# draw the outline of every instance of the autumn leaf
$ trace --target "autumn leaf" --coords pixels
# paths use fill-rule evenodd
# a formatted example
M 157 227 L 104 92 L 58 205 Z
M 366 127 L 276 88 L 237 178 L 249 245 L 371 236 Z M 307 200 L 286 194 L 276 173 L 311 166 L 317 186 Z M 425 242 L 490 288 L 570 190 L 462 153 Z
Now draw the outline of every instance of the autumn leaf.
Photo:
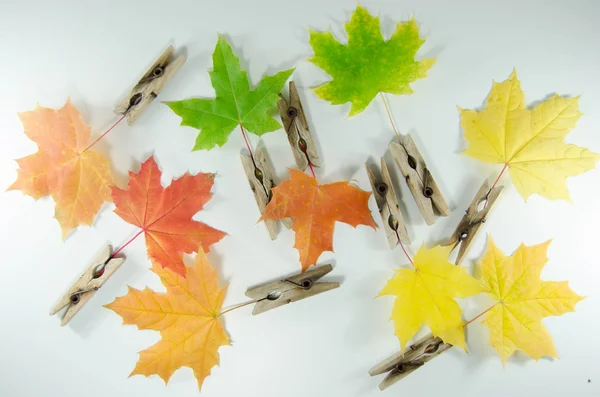
M 170 269 L 184 277 L 186 269 L 182 258 L 184 253 L 196 252 L 199 246 L 208 251 L 210 246 L 223 238 L 226 234 L 192 218 L 210 198 L 214 175 L 201 173 L 194 176 L 187 173 L 180 178 L 172 181 L 168 187 L 163 188 L 160 181 L 162 174 L 152 156 L 142 164 L 139 173 L 129 172 L 130 179 L 127 189 L 112 188 L 112 196 L 116 206 L 115 213 L 127 222 L 142 228 L 138 234 L 145 233 L 148 256 L 153 262 Z
M 303 271 L 315 263 L 323 251 L 333 251 L 332 240 L 335 221 L 340 221 L 355 227 L 362 224 L 376 228 L 368 206 L 368 201 L 370 193 L 353 186 L 347 181 L 319 185 L 314 177 L 309 176 L 298 170 L 290 169 L 290 179 L 272 189 L 273 196 L 266 208 L 260 220 L 269 219 L 277 220 L 291 217 L 295 234 L 295 247 L 299 252 Z
M 246 72 L 240 68 L 239 58 L 234 55 L 230 45 L 223 37 L 219 37 L 213 56 L 213 70 L 210 74 L 211 81 L 216 93 L 215 99 L 191 99 L 166 103 L 178 115 L 182 118 L 181 125 L 195 128 L 201 131 L 192 150 L 211 149 L 216 145 L 223 146 L 234 128 L 238 125 L 259 136 L 282 127 L 270 114 L 275 109 L 279 94 L 287 80 L 295 69 L 290 69 L 265 77 L 259 82 L 254 90 L 250 89 Z
M 578 175 L 594 167 L 600 156 L 586 149 L 564 142 L 564 138 L 574 127 L 581 114 L 579 110 L 579 97 L 566 97 L 555 95 L 530 110 L 525 105 L 525 98 L 515 71 L 502 83 L 494 83 L 486 102 L 484 110 L 478 111 L 460 109 L 462 127 L 469 144 L 465 154 L 476 159 L 493 164 L 504 164 L 510 168 L 510 176 L 518 191 L 525 199 L 536 193 L 553 200 L 557 199 L 570 200 L 566 182 L 566 177 Z
M 334 104 L 352 103 L 350 117 L 363 111 L 378 93 L 386 92 L 398 95 L 413 93 L 409 83 L 426 76 L 436 59 L 425 59 L 419 62 L 414 59 L 416 53 L 425 41 L 419 37 L 419 27 L 413 18 L 407 22 L 397 24 L 396 29 L 389 40 L 385 41 L 381 33 L 379 17 L 372 17 L 367 10 L 359 5 L 346 25 L 348 44 L 344 45 L 337 41 L 331 32 L 310 31 L 310 43 L 314 51 L 314 56 L 308 60 L 332 76 L 333 80 L 314 89 L 317 96 Z
M 17 179 L 7 190 L 19 190 L 35 199 L 49 195 L 55 200 L 55 216 L 61 226 L 63 239 L 78 225 L 91 225 L 103 202 L 111 200 L 110 187 L 113 183 L 109 161 L 105 156 L 90 149 L 90 129 L 75 106 L 68 100 L 62 108 L 57 110 L 43 107 L 38 105 L 35 110 L 24 112 L 19 114 L 26 135 L 38 145 L 38 152 L 17 160 L 19 166 Z
M 481 281 L 487 292 L 497 302 L 487 313 L 483 322 L 490 330 L 490 344 L 496 349 L 504 363 L 515 350 L 521 350 L 536 360 L 544 356 L 558 357 L 550 335 L 542 323 L 542 317 L 557 316 L 573 311 L 576 304 L 583 298 L 570 289 L 567 282 L 545 281 L 540 280 L 541 272 L 547 261 L 546 252 L 550 241 L 529 247 L 522 244 L 512 256 L 507 257 L 498 249 L 490 237 L 486 252 L 481 263 Z
M 414 269 L 401 269 L 397 271 L 395 277 L 390 280 L 378 296 L 392 295 L 397 297 L 394 304 L 391 318 L 394 322 L 395 334 L 399 339 L 402 350 L 424 323 L 428 325 L 434 335 L 440 337 L 444 342 L 466 349 L 461 312 L 461 308 L 453 298 L 466 298 L 477 294 L 483 291 L 479 282 L 470 276 L 464 268 L 449 263 L 448 256 L 453 247 L 440 245 L 428 250 L 423 244 L 414 258 Z
M 136 325 L 140 330 L 152 330 L 160 332 L 161 338 L 156 344 L 140 352 L 140 357 L 130 376 L 140 374 L 145 376 L 158 375 L 167 383 L 174 372 L 184 366 L 191 368 L 198 381 L 199 388 L 214 366 L 219 364 L 218 348 L 229 344 L 229 339 L 219 319 L 226 288 L 219 288 L 217 273 L 211 265 L 200 246 L 193 267 L 188 268 L 186 278 L 154 263 L 152 269 L 160 278 L 162 283 L 166 288 L 166 293 L 158 293 L 147 288 L 140 290 L 130 287 L 127 295 L 119 298 L 105 306 L 123 318 L 123 323 Z

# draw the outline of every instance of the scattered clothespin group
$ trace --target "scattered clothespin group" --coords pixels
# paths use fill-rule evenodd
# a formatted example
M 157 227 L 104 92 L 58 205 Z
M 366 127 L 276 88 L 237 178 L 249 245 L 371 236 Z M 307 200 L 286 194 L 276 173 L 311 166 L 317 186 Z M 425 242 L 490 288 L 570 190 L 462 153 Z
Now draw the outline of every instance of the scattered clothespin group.
M 302 273 L 277 281 L 272 282 L 248 289 L 245 295 L 257 302 L 251 314 L 256 315 L 272 309 L 316 295 L 340 287 L 340 282 L 316 282 L 321 278 L 332 271 L 332 266 L 329 264 L 320 266 Z
M 420 211 L 428 225 L 432 225 L 436 221 L 435 211 L 443 216 L 448 216 L 451 212 L 425 162 L 410 135 L 407 135 L 401 139 L 401 143 L 392 142 L 389 146 L 391 154 L 401 171 L 417 204 Z
M 430 360 L 452 347 L 452 345 L 445 343 L 439 338 L 432 335 L 428 335 L 408 347 L 402 352 L 396 354 L 372 368 L 368 373 L 372 376 L 388 373 L 383 381 L 378 385 L 382 391 L 410 374 Z
M 102 287 L 105 283 L 121 265 L 125 261 L 125 257 L 112 257 L 112 245 L 107 245 L 94 259 L 78 280 L 74 283 L 68 291 L 51 310 L 50 315 L 54 315 L 59 311 L 68 306 L 60 326 L 66 325 L 82 308 L 92 297 L 100 287 Z
M 170 45 L 142 77 L 129 93 L 117 106 L 113 112 L 119 114 L 126 115 L 128 124 L 132 125 L 148 106 L 158 95 L 162 90 L 166 84 L 175 74 L 185 62 L 185 56 L 181 55 L 175 58 L 174 55 L 174 48 Z
M 454 245 L 453 249 L 460 244 L 458 255 L 455 264 L 460 265 L 470 246 L 481 226 L 485 221 L 488 214 L 491 210 L 503 189 L 503 186 L 497 186 L 490 190 L 488 181 L 486 179 L 475 196 L 455 230 L 447 244 L 448 245 Z M 479 207 L 483 205 L 483 209 Z
M 398 244 L 399 238 L 403 243 L 410 244 L 410 240 L 404 219 L 401 213 L 396 194 L 394 190 L 388 168 L 383 157 L 381 159 L 381 177 L 378 178 L 372 168 L 367 163 L 365 165 L 375 199 L 377 204 L 389 245 L 391 249 L 395 248 Z

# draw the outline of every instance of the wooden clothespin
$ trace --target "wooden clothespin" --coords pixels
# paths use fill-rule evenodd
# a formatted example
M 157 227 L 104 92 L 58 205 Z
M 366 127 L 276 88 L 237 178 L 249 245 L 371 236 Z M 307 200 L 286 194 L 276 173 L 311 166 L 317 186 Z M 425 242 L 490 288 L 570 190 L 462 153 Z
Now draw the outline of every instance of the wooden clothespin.
M 441 216 L 448 216 L 451 212 L 442 195 L 425 162 L 410 135 L 406 135 L 400 144 L 391 141 L 389 148 L 392 155 L 406 180 L 412 194 L 427 224 L 432 225 L 436 220 L 434 212 L 434 207 Z
M 248 289 L 245 295 L 257 301 L 252 314 L 255 315 L 294 302 L 328 291 L 340 287 L 340 282 L 316 282 L 323 276 L 332 271 L 332 266 L 327 264 L 287 278 L 279 281 L 272 282 Z
M 405 351 L 396 354 L 371 369 L 368 373 L 372 376 L 388 373 L 384 379 L 379 385 L 380 390 L 383 390 L 407 376 L 426 363 L 453 346 L 443 342 L 441 339 L 430 334 L 405 349 Z
M 503 189 L 503 186 L 497 186 L 490 190 L 488 181 L 486 179 L 473 199 L 465 214 L 459 223 L 457 227 L 446 245 L 454 245 L 454 248 L 460 244 L 459 252 L 455 264 L 459 266 L 481 226 L 485 222 L 487 215 L 491 210 Z M 484 207 L 480 209 L 480 207 L 485 201 Z
M 372 168 L 365 164 L 366 169 L 381 217 L 384 229 L 386 232 L 388 243 L 391 249 L 395 248 L 398 244 L 398 238 L 404 243 L 410 244 L 410 239 L 398 204 L 398 200 L 394 190 L 388 168 L 383 157 L 381 159 L 381 178 L 377 178 Z
M 248 180 L 261 214 L 263 214 L 266 207 L 272 197 L 271 189 L 276 186 L 274 179 L 275 174 L 266 156 L 266 151 L 263 146 L 258 145 L 254 153 L 253 157 L 242 153 L 240 158 Z M 268 231 L 269 235 L 272 240 L 277 237 L 277 228 L 275 220 L 265 219 L 264 222 Z M 287 218 L 281 220 L 286 227 L 291 228 L 291 219 Z
M 185 62 L 186 58 L 182 54 L 174 59 L 174 48 L 170 45 L 144 75 L 115 109 L 114 112 L 118 114 L 126 114 L 128 124 L 132 125 L 148 106 L 158 95 L 162 90 L 166 84 L 175 74 L 178 70 Z
M 107 245 L 72 286 L 51 311 L 49 315 L 53 315 L 68 305 L 67 310 L 61 322 L 61 326 L 66 325 L 82 308 L 91 298 L 96 292 L 112 275 L 121 265 L 125 261 L 125 257 L 112 257 L 112 245 Z
M 289 85 L 289 103 L 282 94 L 279 94 L 280 98 L 278 105 L 279 110 L 289 142 L 293 152 L 298 168 L 303 171 L 308 167 L 309 163 L 316 167 L 320 166 L 320 162 L 314 141 L 310 132 L 305 114 L 294 82 L 290 80 Z

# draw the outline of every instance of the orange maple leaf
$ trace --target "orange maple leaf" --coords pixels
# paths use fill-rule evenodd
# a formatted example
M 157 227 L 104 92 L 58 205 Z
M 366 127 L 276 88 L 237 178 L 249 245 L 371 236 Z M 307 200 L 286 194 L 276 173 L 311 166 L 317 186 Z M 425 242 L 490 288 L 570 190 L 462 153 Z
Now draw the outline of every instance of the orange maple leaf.
M 210 246 L 223 238 L 227 234 L 202 223 L 191 219 L 211 197 L 211 191 L 215 174 L 201 173 L 193 176 L 187 173 L 175 180 L 167 187 L 163 188 L 160 181 L 161 173 L 155 159 L 151 157 L 142 164 L 139 173 L 129 172 L 130 179 L 126 190 L 112 187 L 112 197 L 116 206 L 115 213 L 127 222 L 142 228 L 138 235 L 145 232 L 147 252 L 151 260 L 185 277 L 186 267 L 183 262 L 183 254 L 196 252 L 200 245 L 207 252 Z
M 166 288 L 166 293 L 158 293 L 147 288 L 140 290 L 130 287 L 127 295 L 119 298 L 105 306 L 123 318 L 123 323 L 136 325 L 140 330 L 151 330 L 160 331 L 161 339 L 154 345 L 140 352 L 140 357 L 130 376 L 140 374 L 145 376 L 158 375 L 167 383 L 174 372 L 182 366 L 190 367 L 198 381 L 198 387 L 201 388 L 204 379 L 209 376 L 212 367 L 219 364 L 218 347 L 229 344 L 229 339 L 219 319 L 226 288 L 219 288 L 217 273 L 211 265 L 200 246 L 193 267 L 188 267 L 186 279 L 168 269 L 163 269 L 154 262 L 152 269 L 160 278 L 162 283 Z
M 68 100 L 62 108 L 57 110 L 43 107 L 38 105 L 35 110 L 19 113 L 25 134 L 38 145 L 38 152 L 17 160 L 19 166 L 17 179 L 7 190 L 19 190 L 35 199 L 50 195 L 55 200 L 55 216 L 61 226 L 64 239 L 78 225 L 91 225 L 102 204 L 106 201 L 111 201 L 110 186 L 113 182 L 108 159 L 100 153 L 89 150 L 90 129 L 75 106 Z
M 272 189 L 273 195 L 260 220 L 269 219 L 282 219 L 291 217 L 293 222 L 293 229 L 296 233 L 294 246 L 298 249 L 303 271 L 316 262 L 323 251 L 333 251 L 332 240 L 335 221 L 343 222 L 355 227 L 362 224 L 376 228 L 368 206 L 368 200 L 371 194 L 351 185 L 348 181 L 319 185 L 315 179 L 298 170 L 290 169 L 290 179 Z

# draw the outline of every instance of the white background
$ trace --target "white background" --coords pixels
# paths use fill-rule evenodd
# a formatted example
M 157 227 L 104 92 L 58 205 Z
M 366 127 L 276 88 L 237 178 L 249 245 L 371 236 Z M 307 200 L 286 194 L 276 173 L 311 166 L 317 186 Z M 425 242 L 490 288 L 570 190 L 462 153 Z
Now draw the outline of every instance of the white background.
M 594 170 L 568 181 L 573 203 L 551 202 L 536 195 L 525 203 L 505 176 L 505 191 L 470 253 L 470 260 L 481 256 L 488 232 L 508 255 L 522 242 L 533 245 L 553 238 L 543 279 L 569 280 L 574 291 L 589 297 L 578 305 L 576 313 L 544 320 L 562 359 L 534 361 L 518 354 L 504 368 L 488 341 L 488 331 L 478 323 L 468 326 L 469 354 L 454 348 L 383 393 L 376 388 L 383 377 L 369 378 L 368 369 L 400 348 L 389 319 L 393 298 L 374 298 L 395 270 L 407 262 L 400 250 L 389 251 L 383 231 L 337 224 L 334 239 L 335 254 L 325 253 L 318 262 L 335 264 L 329 279 L 343 282 L 340 289 L 254 317 L 249 306 L 227 315 L 224 321 L 233 346 L 220 348 L 221 363 L 205 381 L 201 396 L 387 396 L 409 395 L 502 396 L 600 396 L 599 343 L 600 312 L 598 246 L 600 174 Z M 24 134 L 17 113 L 41 105 L 58 109 L 70 97 L 97 136 L 116 119 L 111 110 L 169 43 L 186 52 L 189 60 L 161 94 L 161 100 L 214 96 L 208 73 L 218 32 L 229 39 L 254 84 L 265 74 L 292 66 L 324 166 L 316 172 L 321 183 L 355 178 L 363 189 L 370 190 L 363 163 L 379 161 L 393 135 L 379 97 L 362 114 L 348 119 L 349 106 L 333 106 L 316 98 L 309 89 L 329 79 L 325 73 L 305 60 L 312 54 L 306 29 L 332 30 L 338 38 L 344 38 L 343 27 L 357 3 L 353 0 L 127 1 L 85 1 L 3 1 L 0 8 L 0 192 L 16 180 L 16 159 L 37 150 Z M 401 132 L 413 135 L 454 212 L 427 228 L 404 183 L 398 183 L 414 251 L 421 245 L 446 241 L 484 178 L 493 179 L 500 170 L 458 154 L 467 145 L 460 130 L 457 107 L 480 108 L 494 80 L 503 81 L 516 66 L 529 105 L 552 94 L 581 95 L 582 118 L 567 140 L 600 153 L 600 3 L 593 1 L 363 1 L 363 6 L 380 15 L 386 36 L 394 30 L 394 22 L 415 16 L 427 41 L 418 56 L 439 58 L 427 78 L 414 83 L 415 95 L 388 98 Z M 63 242 L 51 198 L 37 201 L 13 191 L 0 194 L 0 314 L 0 396 L 198 396 L 191 369 L 178 370 L 167 387 L 158 376 L 127 378 L 141 350 L 158 341 L 159 333 L 121 325 L 121 318 L 100 306 L 126 293 L 126 284 L 163 290 L 158 279 L 150 270 L 142 237 L 126 248 L 127 262 L 68 326 L 60 329 L 58 316 L 49 317 L 49 309 L 105 243 L 119 246 L 137 231 L 112 213 L 114 206 L 106 203 L 92 227 L 81 227 Z M 246 288 L 301 270 L 291 231 L 284 230 L 274 242 L 268 238 L 240 164 L 241 136 L 236 129 L 225 146 L 208 152 L 190 152 L 196 132 L 179 126 L 180 119 L 157 100 L 131 129 L 122 123 L 95 147 L 111 159 L 118 186 L 126 187 L 128 170 L 138 171 L 140 163 L 154 153 L 163 171 L 163 185 L 186 172 L 217 172 L 213 198 L 196 218 L 229 233 L 208 255 L 224 283 L 230 283 L 224 307 L 245 301 Z M 283 129 L 266 135 L 264 141 L 281 180 L 288 177 L 286 168 L 295 166 Z M 485 297 L 462 302 L 467 320 L 488 306 Z M 376 222 L 380 223 L 373 198 L 370 203 Z

